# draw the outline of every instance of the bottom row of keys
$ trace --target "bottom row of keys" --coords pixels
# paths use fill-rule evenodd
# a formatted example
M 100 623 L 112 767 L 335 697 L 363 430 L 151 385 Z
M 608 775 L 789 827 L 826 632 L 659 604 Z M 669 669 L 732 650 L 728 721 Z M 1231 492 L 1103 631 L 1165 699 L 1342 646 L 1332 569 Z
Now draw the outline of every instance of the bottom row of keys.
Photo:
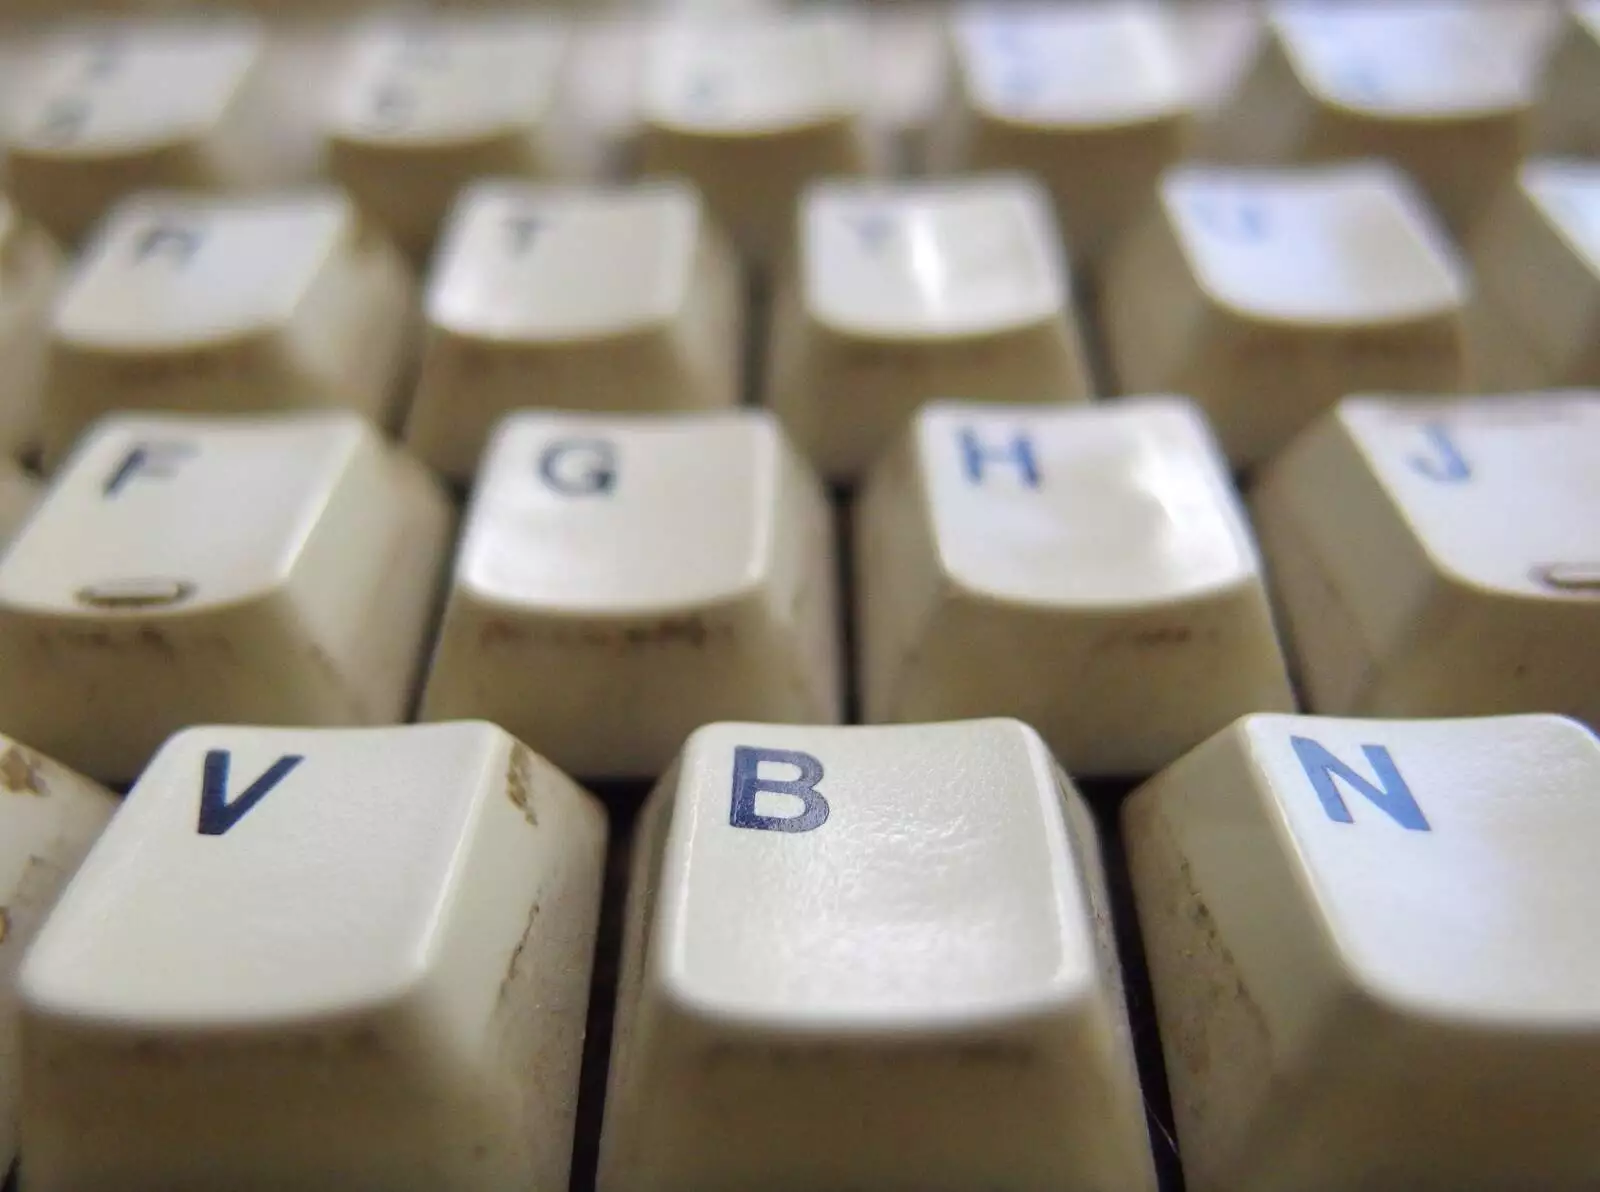
M 478 721 L 383 729 L 193 728 L 168 741 L 125 801 L 18 745 L 0 743 L 0 1146 L 21 1149 L 28 1192 L 139 1192 L 176 1188 L 565 1189 L 608 831 L 601 804 L 501 729 Z M 644 808 L 636 833 L 598 1181 L 601 1189 L 1154 1189 L 1155 1173 L 1094 820 L 1038 735 L 1014 720 L 875 728 L 716 724 L 695 732 Z M 1591 1189 L 1600 1171 L 1591 1139 L 1600 1084 L 1600 976 L 1590 910 L 1600 892 L 1600 740 L 1576 722 L 1553 716 L 1406 722 L 1261 715 L 1240 719 L 1129 796 L 1122 820 L 1188 1186 L 1198 1192 L 1353 1192 L 1358 1189 Z

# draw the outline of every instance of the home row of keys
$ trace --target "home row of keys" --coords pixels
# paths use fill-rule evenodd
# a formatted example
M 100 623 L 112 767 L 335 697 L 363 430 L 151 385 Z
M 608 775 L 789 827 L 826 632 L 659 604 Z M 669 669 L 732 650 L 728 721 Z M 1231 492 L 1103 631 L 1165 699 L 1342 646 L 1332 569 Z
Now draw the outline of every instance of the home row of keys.
M 766 335 L 767 372 L 754 383 L 804 453 L 829 480 L 858 479 L 923 401 L 940 394 L 995 401 L 1086 400 L 1092 392 L 1185 392 L 1205 408 L 1234 467 L 1260 464 L 1339 397 L 1361 391 L 1440 393 L 1600 384 L 1596 337 L 1600 289 L 1600 165 L 1544 159 L 1524 166 L 1471 248 L 1477 284 L 1411 187 L 1388 167 L 1366 164 L 1264 172 L 1183 166 L 1163 176 L 1159 201 L 1108 257 L 1101 300 L 1111 376 L 1095 384 L 1044 191 L 1017 175 L 883 185 L 832 179 L 810 188 L 798 219 L 796 263 L 780 275 L 769 328 L 744 328 L 739 262 L 692 189 L 678 182 L 593 190 L 485 182 L 463 197 L 426 288 L 419 384 L 407 388 L 413 285 L 401 255 L 331 191 L 234 200 L 139 196 L 117 208 L 54 301 L 52 250 L 18 220 L 8 226 L 15 251 L 0 259 L 1 353 L 16 365 L 0 392 L 0 438 L 15 453 L 41 437 L 51 467 L 98 415 L 128 408 L 234 412 L 323 405 L 355 409 L 382 426 L 398 426 L 421 459 L 453 480 L 470 480 L 495 420 L 528 404 L 594 410 L 730 407 L 741 398 L 743 339 Z
M 1261 28 L 1241 5 L 1229 41 L 1244 60 L 1235 90 L 1210 96 L 1187 18 L 1149 5 L 961 5 L 938 35 L 885 44 L 864 14 L 820 12 L 663 19 L 632 35 L 622 56 L 585 57 L 571 25 L 545 15 L 507 12 L 378 18 L 313 36 L 310 49 L 247 20 L 93 22 L 45 39 L 10 108 L 9 180 L 22 206 L 67 241 L 82 235 L 119 195 L 149 187 L 249 189 L 334 177 L 410 252 L 425 252 L 456 190 L 478 176 L 593 176 L 628 156 L 645 173 L 687 175 L 746 250 L 768 257 L 783 244 L 793 201 L 806 182 L 822 175 L 883 173 L 898 157 L 890 135 L 903 121 L 879 85 L 890 55 L 926 57 L 910 118 L 918 158 L 939 173 L 998 168 L 1037 170 L 1055 193 L 1071 236 L 1091 259 L 1118 231 L 1161 169 L 1187 155 L 1282 162 L 1384 155 L 1409 171 L 1460 230 L 1525 150 L 1592 153 L 1600 146 L 1600 115 L 1591 98 L 1600 82 L 1600 7 L 1582 0 L 1563 15 L 1550 5 L 1418 0 L 1408 3 L 1273 7 Z M 591 90 L 620 92 L 621 119 L 597 120 L 584 99 Z
M 725 718 L 829 724 L 844 714 L 834 521 L 822 488 L 767 412 L 748 410 L 653 416 L 521 412 L 500 425 L 450 560 L 451 503 L 428 473 L 351 414 L 322 413 L 205 420 L 176 416 L 108 418 L 84 442 L 0 561 L 0 725 L 102 781 L 129 781 L 168 734 L 208 717 L 255 724 L 385 724 L 405 719 L 418 689 L 425 719 L 493 719 L 564 768 L 587 777 L 657 775 L 693 727 Z M 1003 714 L 1032 722 L 1077 774 L 1149 774 L 1241 714 L 1295 708 L 1254 535 L 1202 414 L 1181 398 L 1147 398 L 1106 405 L 1003 406 L 942 402 L 926 407 L 870 476 L 853 508 L 857 674 L 869 722 L 920 721 Z M 1425 717 L 1550 710 L 1600 724 L 1592 673 L 1600 660 L 1600 540 L 1593 514 L 1600 393 L 1545 393 L 1457 399 L 1352 399 L 1340 404 L 1268 468 L 1252 494 L 1290 646 L 1312 711 Z M 448 572 L 441 626 L 430 639 L 437 594 Z
M 17 982 L 0 1027 L 0 1138 L 31 1192 L 146 1192 L 175 1187 L 566 1188 L 606 835 L 601 804 L 502 729 L 480 721 L 368 730 L 193 727 L 168 741 L 124 801 L 18 744 L 0 740 L 0 875 L 7 909 L 0 951 Z M 603 1192 L 822 1187 L 1154 1189 L 1154 1170 L 1096 829 L 1081 797 L 1038 736 L 1018 722 L 993 719 L 885 729 L 719 724 L 696 730 L 647 802 L 636 834 L 598 1179 Z M 1187 1184 L 1198 1192 L 1363 1192 L 1374 1187 L 1581 1192 L 1595 1179 L 1592 1106 L 1600 1091 L 1600 973 L 1590 947 L 1600 825 L 1600 739 L 1559 716 L 1391 722 L 1257 714 L 1227 727 L 1130 796 L 1121 813 Z

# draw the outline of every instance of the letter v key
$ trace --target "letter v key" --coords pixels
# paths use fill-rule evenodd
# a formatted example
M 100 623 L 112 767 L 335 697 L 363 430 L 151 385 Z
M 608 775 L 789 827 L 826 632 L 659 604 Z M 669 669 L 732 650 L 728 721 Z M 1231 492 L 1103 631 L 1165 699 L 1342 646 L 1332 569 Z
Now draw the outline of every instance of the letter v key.
M 198 832 L 203 835 L 219 836 L 226 833 L 267 794 L 304 760 L 302 755 L 284 755 L 279 758 L 233 801 L 228 801 L 227 790 L 232 751 L 213 749 L 205 754 L 198 824 Z

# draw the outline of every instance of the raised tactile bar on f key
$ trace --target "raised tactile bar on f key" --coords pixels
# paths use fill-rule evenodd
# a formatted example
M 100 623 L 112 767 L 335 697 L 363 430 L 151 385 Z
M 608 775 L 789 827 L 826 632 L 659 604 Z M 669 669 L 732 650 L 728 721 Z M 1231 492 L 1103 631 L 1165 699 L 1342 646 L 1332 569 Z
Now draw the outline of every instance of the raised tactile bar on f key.
M 607 832 L 602 806 L 544 760 L 492 724 L 457 724 L 345 730 L 196 727 L 170 740 L 144 774 L 38 937 L 18 981 L 23 1007 L 22 1181 L 36 1192 L 141 1192 L 220 1187 L 243 1192 L 439 1192 L 565 1192 Z

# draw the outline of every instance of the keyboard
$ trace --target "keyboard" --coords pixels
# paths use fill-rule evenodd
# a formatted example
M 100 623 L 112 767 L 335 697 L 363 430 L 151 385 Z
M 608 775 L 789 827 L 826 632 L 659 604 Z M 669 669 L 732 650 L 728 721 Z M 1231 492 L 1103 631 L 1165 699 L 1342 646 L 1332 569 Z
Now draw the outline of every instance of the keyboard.
M 795 6 L 740 1 L 622 6 L 51 5 L 3 0 L 0 37 L 0 1153 L 9 1192 L 522 1189 L 616 1192 L 1386 1192 L 1591 1192 L 1600 1185 L 1600 969 L 1593 926 L 1600 813 L 1600 4 L 1592 0 L 1109 1 Z

